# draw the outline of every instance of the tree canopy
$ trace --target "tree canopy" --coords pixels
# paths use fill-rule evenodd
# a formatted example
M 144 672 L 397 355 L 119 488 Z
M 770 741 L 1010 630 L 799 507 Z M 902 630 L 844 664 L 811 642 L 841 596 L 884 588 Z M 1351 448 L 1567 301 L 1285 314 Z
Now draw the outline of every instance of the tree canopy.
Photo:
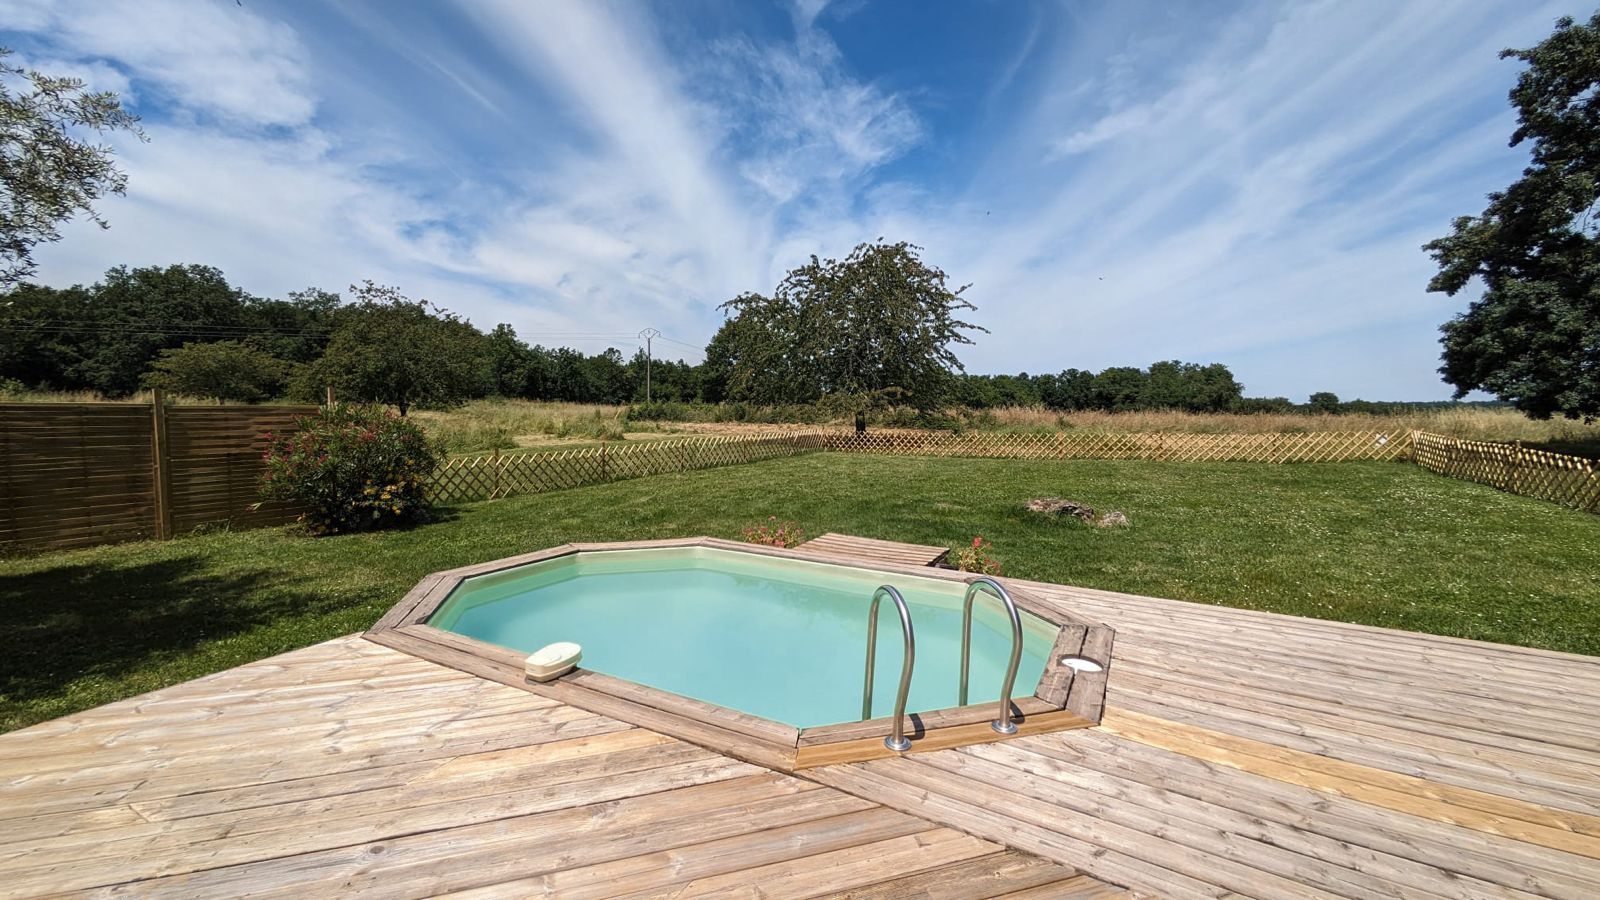
M 1519 116 L 1510 145 L 1530 144 L 1531 161 L 1520 179 L 1503 191 L 1491 193 L 1483 213 L 1456 219 L 1451 234 L 1424 245 L 1440 267 L 1428 289 L 1454 295 L 1479 279 L 1485 289 L 1464 314 L 1443 325 L 1443 375 L 1459 397 L 1474 389 L 1487 390 L 1533 416 L 1595 417 L 1600 414 L 1600 217 L 1600 19 L 1600 12 L 1583 25 L 1563 17 L 1552 35 L 1534 47 L 1501 54 L 1527 63 L 1509 97 Z
M 237 339 L 289 363 L 309 363 L 321 356 L 340 296 L 315 289 L 293 293 L 285 300 L 255 298 L 229 283 L 221 271 L 202 264 L 111 268 L 97 283 L 60 289 L 34 285 L 21 285 L 0 304 L 0 376 L 37 388 L 95 391 L 110 397 L 126 396 L 139 388 L 142 377 L 163 350 L 218 340 Z
M 289 364 L 265 351 L 235 340 L 223 340 L 205 343 L 187 343 L 176 349 L 164 349 L 143 380 L 146 385 L 188 396 L 214 398 L 220 401 L 255 403 L 282 396 L 289 376 Z
M 54 77 L 15 66 L 8 61 L 12 51 L 0 47 L 0 292 L 8 291 L 34 273 L 33 248 L 39 244 L 60 240 L 59 224 L 81 213 L 104 228 L 108 224 L 95 210 L 94 203 L 108 194 L 123 194 L 127 176 L 115 165 L 111 149 L 83 140 L 81 132 L 129 131 L 143 138 L 136 117 L 125 110 L 116 93 L 89 91 L 83 81 L 74 78 Z
M 368 282 L 352 287 L 353 303 L 339 309 L 325 352 L 312 371 L 317 382 L 330 385 L 343 395 L 393 405 L 404 415 L 415 405 L 449 405 L 481 393 L 489 378 L 483 336 L 466 321 L 423 300 L 411 300 L 396 289 Z
M 771 297 L 747 292 L 723 304 L 732 317 L 712 342 L 720 365 L 724 366 L 727 398 L 762 403 L 802 403 L 832 397 L 857 406 L 891 394 L 917 409 L 933 409 L 947 400 L 954 373 L 963 369 L 952 345 L 972 343 L 966 332 L 984 330 L 957 317 L 974 306 L 961 296 L 967 287 L 950 289 L 945 272 L 920 260 L 920 248 L 905 242 L 859 244 L 844 260 L 812 258 L 788 273 Z
M 0 303 L 0 390 L 37 389 L 91 390 L 117 398 L 147 384 L 182 394 L 247 402 L 274 399 L 319 402 L 328 383 L 346 400 L 435 407 L 486 396 L 625 405 L 643 400 L 646 359 L 642 346 L 628 356 L 614 346 L 597 353 L 526 343 L 508 323 L 485 332 L 434 304 L 368 283 L 347 296 L 311 287 L 279 299 L 255 297 L 229 282 L 220 270 L 204 265 L 114 267 L 95 283 L 61 289 L 25 284 Z M 690 415 L 665 404 L 730 402 L 729 417 L 794 415 L 809 420 L 902 400 L 897 370 L 869 368 L 855 381 L 828 375 L 854 393 L 822 393 L 817 361 L 770 339 L 769 317 L 735 315 L 711 338 L 702 364 L 658 358 L 653 361 L 654 408 L 640 411 L 641 417 Z M 972 374 L 945 370 L 923 402 L 979 409 L 1029 405 L 1059 411 L 1180 409 L 1198 412 L 1386 411 L 1411 405 L 1347 401 L 1319 393 L 1308 406 L 1280 398 L 1246 398 L 1228 366 L 1167 360 L 1144 367 L 1115 366 L 1096 372 L 1072 367 L 1053 374 Z M 863 329 L 883 343 L 894 330 L 871 323 Z M 759 407 L 816 402 L 811 410 L 763 410 Z M 842 351 L 828 354 L 829 361 L 849 357 Z M 766 311 L 764 298 L 750 302 Z

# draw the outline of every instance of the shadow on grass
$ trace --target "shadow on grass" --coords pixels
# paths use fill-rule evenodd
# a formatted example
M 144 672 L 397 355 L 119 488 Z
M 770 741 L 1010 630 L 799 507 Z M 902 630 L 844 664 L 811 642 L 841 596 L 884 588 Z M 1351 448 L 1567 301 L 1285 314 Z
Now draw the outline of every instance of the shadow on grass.
M 348 605 L 348 599 L 299 589 L 293 577 L 270 569 L 217 571 L 215 565 L 197 554 L 135 564 L 71 563 L 28 574 L 0 576 L 0 613 L 6 625 L 0 632 L 0 697 L 15 704 L 61 695 L 70 683 L 87 676 L 118 677 L 192 651 L 198 644 L 232 636 L 290 617 L 313 615 Z

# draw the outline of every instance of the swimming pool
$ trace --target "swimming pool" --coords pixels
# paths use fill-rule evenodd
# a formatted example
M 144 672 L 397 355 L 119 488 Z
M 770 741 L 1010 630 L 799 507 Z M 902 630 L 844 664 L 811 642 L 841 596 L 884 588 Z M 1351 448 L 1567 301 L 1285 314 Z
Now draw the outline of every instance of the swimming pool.
M 905 597 L 916 636 L 915 666 L 907 708 L 911 713 L 958 706 L 962 605 L 966 585 L 962 582 L 703 546 L 689 546 L 572 554 L 463 579 L 426 622 L 432 627 L 527 654 L 560 640 L 583 645 L 583 668 L 800 728 L 861 720 L 868 609 L 877 587 L 891 583 Z M 969 705 L 997 700 L 1011 649 L 1010 623 L 994 596 L 980 595 L 974 605 Z M 880 606 L 872 717 L 892 714 L 904 653 L 897 611 L 887 601 Z M 1014 696 L 1034 692 L 1060 628 L 1023 610 L 1023 650 Z

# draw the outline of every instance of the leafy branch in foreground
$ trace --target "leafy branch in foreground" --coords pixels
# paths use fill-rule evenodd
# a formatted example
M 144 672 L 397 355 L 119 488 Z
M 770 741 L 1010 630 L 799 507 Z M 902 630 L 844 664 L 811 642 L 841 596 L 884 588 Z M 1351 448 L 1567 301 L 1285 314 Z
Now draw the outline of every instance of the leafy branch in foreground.
M 39 244 L 60 240 L 59 224 L 81 213 L 103 228 L 108 226 L 93 204 L 108 194 L 124 194 L 128 178 L 115 164 L 110 147 L 93 144 L 76 135 L 85 129 L 101 135 L 126 130 L 145 140 L 137 118 L 126 110 L 115 92 L 90 90 L 80 78 L 54 77 L 9 63 L 12 51 L 0 47 L 0 291 L 7 290 L 31 276 L 37 268 L 31 251 Z

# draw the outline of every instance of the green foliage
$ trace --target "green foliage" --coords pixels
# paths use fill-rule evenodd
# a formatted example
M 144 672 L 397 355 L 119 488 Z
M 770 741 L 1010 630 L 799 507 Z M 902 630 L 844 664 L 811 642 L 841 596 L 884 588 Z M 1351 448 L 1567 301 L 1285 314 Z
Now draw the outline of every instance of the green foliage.
M 438 454 L 420 426 L 379 407 L 342 404 L 298 421 L 294 434 L 270 436 L 261 491 L 262 500 L 281 500 L 305 507 L 303 521 L 314 534 L 373 530 L 426 520 L 431 509 L 428 481 L 438 463 Z
M 1501 53 L 1527 64 L 1509 98 L 1519 114 L 1511 145 L 1531 144 L 1531 163 L 1507 190 L 1492 193 L 1483 213 L 1456 219 L 1451 234 L 1424 245 L 1440 267 L 1428 288 L 1453 296 L 1478 279 L 1486 289 L 1465 313 L 1443 326 L 1443 376 L 1462 395 L 1474 389 L 1489 391 L 1533 416 L 1600 417 L 1600 220 L 1596 216 L 1600 202 L 1600 16 L 1599 12 L 1583 25 L 1563 17 L 1550 37 L 1532 48 Z
M 1173 360 L 1154 363 L 1146 370 L 1127 366 L 1107 368 L 1098 374 L 1072 368 L 1055 375 L 960 375 L 953 399 L 959 404 L 978 410 L 1013 406 L 1040 406 L 1059 411 L 1097 410 L 1116 411 L 1171 409 L 1195 412 L 1218 412 L 1230 409 L 1240 400 L 1242 389 L 1226 365 L 1218 363 L 1203 365 Z
M 1340 412 L 1341 402 L 1337 395 L 1331 392 L 1317 392 L 1310 395 L 1308 404 L 1311 411 L 1319 413 L 1327 413 L 1332 414 Z
M 229 284 L 220 270 L 199 264 L 135 268 L 114 267 L 95 284 L 61 289 L 30 285 L 19 286 L 0 307 L 0 377 L 12 377 L 36 389 L 91 390 L 113 398 L 131 394 L 163 350 L 220 339 L 235 339 L 290 363 L 310 363 L 322 353 L 339 295 L 313 289 L 291 294 L 288 300 L 257 299 Z
M 325 352 L 312 370 L 317 381 L 334 386 L 339 396 L 396 406 L 403 417 L 413 406 L 449 406 L 484 393 L 488 378 L 482 335 L 467 322 L 423 300 L 411 300 L 396 289 L 368 282 L 352 287 L 353 303 L 340 309 Z
M 511 325 L 501 323 L 486 338 L 485 353 L 488 370 L 488 389 L 490 393 L 509 398 L 524 396 L 536 360 L 533 350 L 518 339 Z
M 727 399 L 776 404 L 813 402 L 831 396 L 848 406 L 865 407 L 893 392 L 918 409 L 933 409 L 947 401 L 954 372 L 962 369 L 951 345 L 972 343 L 964 332 L 982 329 L 956 318 L 961 311 L 975 308 L 960 296 L 967 288 L 949 289 L 945 272 L 922 261 L 914 244 L 877 242 L 858 245 L 845 260 L 811 258 L 808 263 L 790 271 L 771 297 L 746 293 L 722 305 L 732 317 L 713 341 L 715 371 Z
M 748 543 L 781 548 L 794 548 L 805 541 L 805 532 L 791 521 L 779 521 L 776 516 L 769 516 L 765 521 L 752 526 L 747 526 L 740 530 L 741 539 Z
M 115 92 L 90 92 L 80 79 L 53 77 L 12 65 L 7 61 L 12 51 L 0 47 L 0 192 L 0 291 L 7 290 L 31 276 L 36 267 L 31 253 L 36 245 L 60 240 L 59 224 L 81 213 L 104 228 L 109 224 L 95 211 L 94 203 L 108 194 L 123 194 L 126 184 L 126 175 L 115 165 L 111 149 L 82 140 L 74 133 L 86 129 L 101 135 L 124 130 L 144 138 L 136 117 L 125 110 Z
M 976 535 L 969 544 L 955 549 L 952 555 L 956 567 L 959 571 L 991 575 L 1002 575 L 1001 563 L 993 556 L 993 545 Z
M 158 359 L 144 378 L 145 385 L 188 396 L 251 403 L 281 396 L 288 380 L 289 365 L 269 353 L 236 341 L 229 340 L 202 344 L 185 343 L 181 348 L 162 350 Z

